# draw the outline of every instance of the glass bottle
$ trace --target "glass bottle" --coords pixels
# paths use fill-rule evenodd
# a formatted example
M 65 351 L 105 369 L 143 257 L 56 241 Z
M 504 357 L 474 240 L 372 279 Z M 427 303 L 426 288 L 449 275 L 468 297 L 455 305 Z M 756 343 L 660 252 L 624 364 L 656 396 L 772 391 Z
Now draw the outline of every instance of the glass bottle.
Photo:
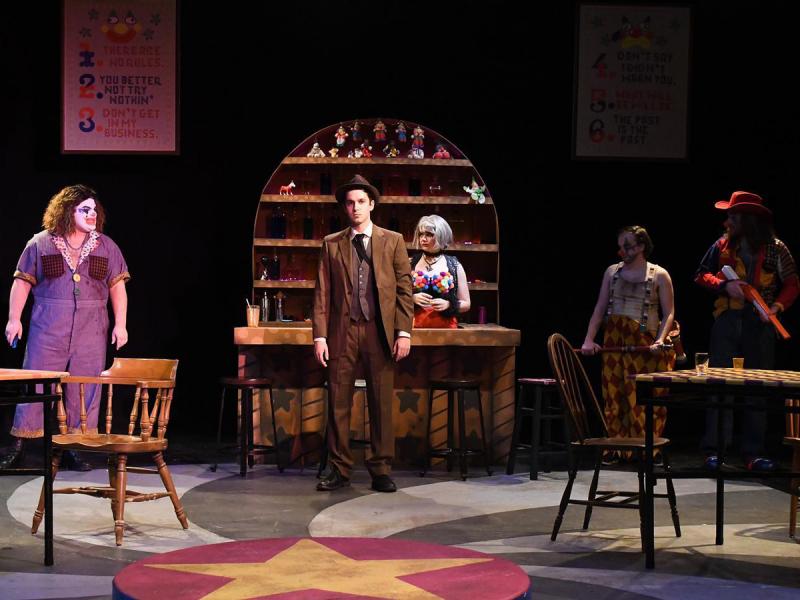
M 286 215 L 280 205 L 277 205 L 273 210 L 270 222 L 270 237 L 274 239 L 282 239 L 286 238 Z
M 280 260 L 277 254 L 277 249 L 274 249 L 273 253 L 273 257 L 267 259 L 266 264 L 266 272 L 268 280 L 276 281 L 280 280 L 281 271 L 280 266 Z
M 314 238 L 314 223 L 311 210 L 311 206 L 309 203 L 307 210 L 306 215 L 303 220 L 303 239 L 309 240 Z
M 287 232 L 285 237 L 292 239 L 299 239 L 301 236 L 301 225 L 298 213 L 298 210 L 296 206 L 292 205 L 289 211 L 289 217 L 287 227 Z
M 330 226 L 329 233 L 335 233 L 341 230 L 341 220 L 339 214 L 339 209 L 338 204 L 330 219 Z
M 391 216 L 388 222 L 388 229 L 392 231 L 398 232 L 402 232 L 400 221 L 397 216 L 396 209 L 393 209 Z

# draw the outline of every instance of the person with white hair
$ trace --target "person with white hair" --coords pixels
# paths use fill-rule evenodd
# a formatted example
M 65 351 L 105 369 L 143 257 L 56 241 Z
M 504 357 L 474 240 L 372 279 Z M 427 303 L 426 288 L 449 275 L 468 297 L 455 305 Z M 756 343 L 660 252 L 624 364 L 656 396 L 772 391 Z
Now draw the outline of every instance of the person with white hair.
M 456 328 L 458 323 L 457 315 L 469 311 L 471 303 L 465 270 L 456 257 L 443 252 L 453 244 L 453 232 L 447 221 L 438 215 L 428 215 L 421 218 L 415 228 L 413 246 L 416 251 L 411 257 L 413 288 L 413 299 L 415 307 L 414 328 Z

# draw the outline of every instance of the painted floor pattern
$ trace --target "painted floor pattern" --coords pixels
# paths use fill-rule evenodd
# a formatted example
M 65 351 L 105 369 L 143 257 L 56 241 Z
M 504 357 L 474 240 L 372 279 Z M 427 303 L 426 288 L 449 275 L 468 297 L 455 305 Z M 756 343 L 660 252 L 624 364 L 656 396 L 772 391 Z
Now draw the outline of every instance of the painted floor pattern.
M 466 483 L 438 470 L 423 479 L 413 472 L 396 472 L 397 494 L 371 493 L 367 472 L 357 471 L 351 487 L 332 493 L 315 492 L 315 470 L 288 469 L 282 474 L 270 466 L 259 466 L 242 479 L 233 464 L 223 465 L 213 474 L 205 464 L 170 466 L 190 522 L 190 530 L 182 531 L 168 499 L 127 505 L 125 543 L 120 549 L 115 544 L 109 501 L 75 495 L 55 496 L 55 566 L 42 566 L 42 534 L 30 536 L 30 520 L 41 486 L 41 477 L 0 477 L 0 595 L 11 600 L 109 597 L 112 576 L 132 562 L 153 553 L 224 541 L 289 536 L 346 536 L 391 537 L 453 545 L 506 558 L 520 565 L 530 575 L 534 598 L 567 598 L 680 599 L 800 598 L 800 546 L 788 537 L 788 494 L 755 482 L 726 483 L 725 544 L 714 545 L 715 483 L 705 479 L 677 480 L 675 484 L 683 536 L 676 539 L 666 502 L 656 503 L 656 570 L 645 570 L 636 511 L 595 509 L 588 531 L 582 531 L 583 507 L 569 506 L 557 541 L 550 542 L 550 532 L 567 476 L 562 472 L 543 474 L 534 482 L 525 475 L 470 478 Z M 59 473 L 56 486 L 104 483 L 104 469 L 83 473 Z M 601 480 L 601 488 L 636 489 L 636 473 L 609 470 Z M 131 475 L 129 488 L 157 491 L 159 478 Z M 580 472 L 572 497 L 586 496 L 591 472 Z

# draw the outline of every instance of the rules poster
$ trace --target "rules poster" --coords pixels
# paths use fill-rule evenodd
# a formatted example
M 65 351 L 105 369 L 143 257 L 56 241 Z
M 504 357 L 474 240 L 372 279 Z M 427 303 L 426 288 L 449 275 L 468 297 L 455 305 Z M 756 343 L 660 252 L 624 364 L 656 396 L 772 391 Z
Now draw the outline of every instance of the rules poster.
M 62 153 L 178 153 L 177 0 L 63 0 L 62 126 Z
M 685 159 L 687 154 L 688 91 L 691 14 L 689 7 L 671 6 L 636 6 L 580 5 L 579 11 L 574 132 L 574 157 L 665 159 Z

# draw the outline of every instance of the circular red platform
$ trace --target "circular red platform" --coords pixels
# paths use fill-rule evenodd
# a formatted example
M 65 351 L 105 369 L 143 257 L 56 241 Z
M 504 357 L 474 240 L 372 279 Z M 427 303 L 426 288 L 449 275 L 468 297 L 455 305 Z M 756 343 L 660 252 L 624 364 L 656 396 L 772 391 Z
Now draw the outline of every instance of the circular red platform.
M 530 582 L 526 572 L 509 561 L 466 549 L 393 539 L 355 538 L 275 538 L 200 546 L 148 557 L 129 566 L 118 573 L 113 582 L 113 599 L 164 599 L 175 600 L 208 598 L 215 600 L 252 598 L 311 599 L 356 598 L 428 599 L 479 598 L 483 600 L 528 598 Z

